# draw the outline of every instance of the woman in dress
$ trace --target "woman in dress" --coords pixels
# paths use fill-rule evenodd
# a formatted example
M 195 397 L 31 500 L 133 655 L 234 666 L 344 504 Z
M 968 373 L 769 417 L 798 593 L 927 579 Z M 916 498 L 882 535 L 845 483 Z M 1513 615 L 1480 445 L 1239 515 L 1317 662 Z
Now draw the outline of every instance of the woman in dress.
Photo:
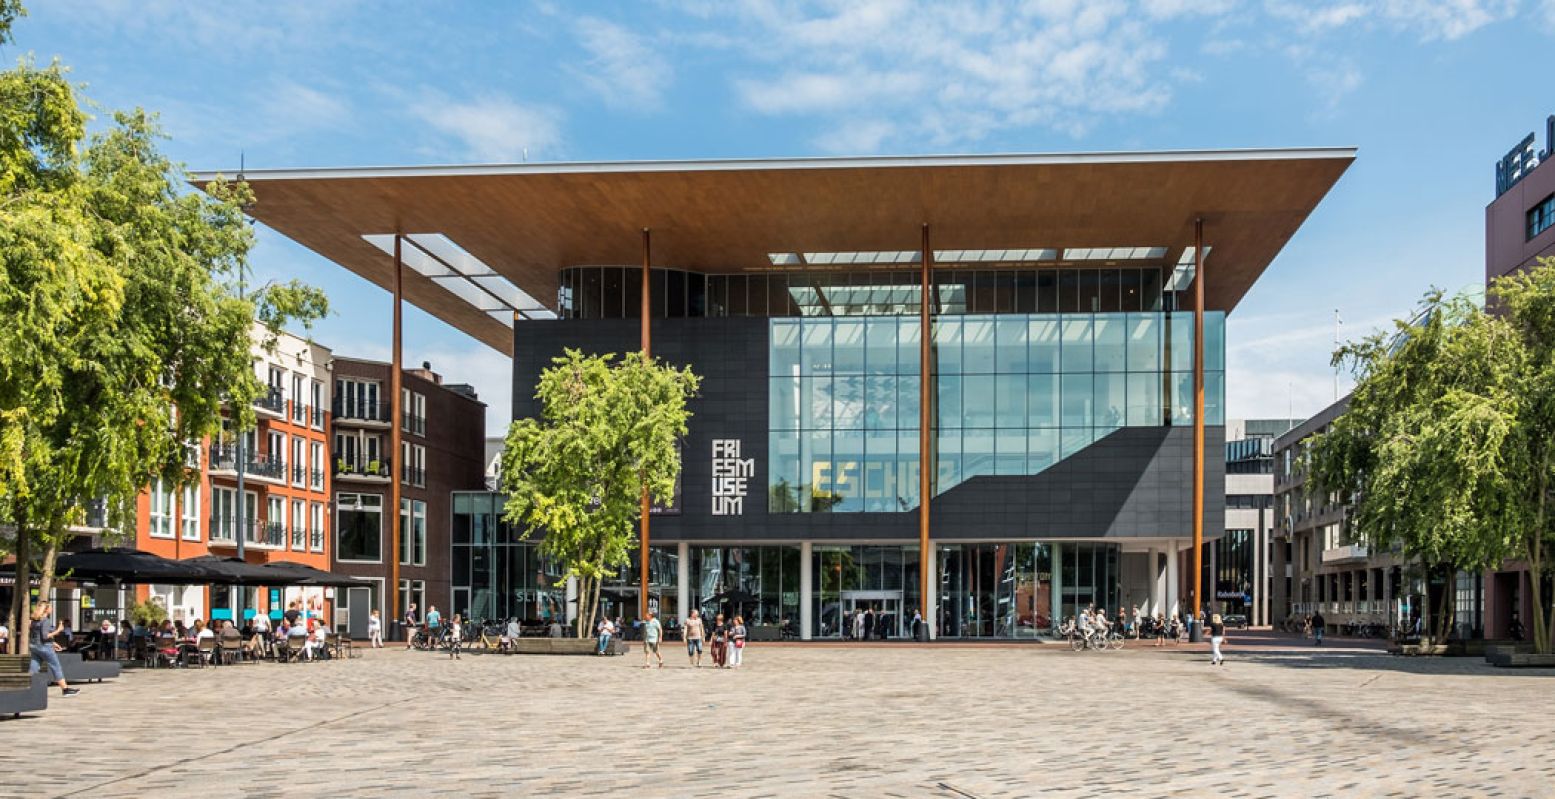
M 728 640 L 728 628 L 723 613 L 716 614 L 710 633 L 711 655 L 716 668 L 726 668 Z
M 383 648 L 382 629 L 382 623 L 379 610 L 373 609 L 370 614 L 368 625 L 368 631 L 369 641 L 371 648 Z
M 739 668 L 742 662 L 743 649 L 746 645 L 747 631 L 741 616 L 736 615 L 729 630 L 730 645 L 729 658 L 731 668 Z

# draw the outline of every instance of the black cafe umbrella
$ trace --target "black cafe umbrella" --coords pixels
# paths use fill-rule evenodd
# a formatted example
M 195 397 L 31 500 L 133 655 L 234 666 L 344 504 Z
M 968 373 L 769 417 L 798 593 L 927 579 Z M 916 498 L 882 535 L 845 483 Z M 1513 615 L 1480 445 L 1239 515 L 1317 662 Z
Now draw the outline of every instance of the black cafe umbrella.
M 366 581 L 343 575 L 339 575 L 324 571 L 299 563 L 288 561 L 278 561 L 265 564 L 260 568 L 290 579 L 289 585 L 310 586 L 338 586 L 342 587 L 367 585 Z
M 716 606 L 721 607 L 728 605 L 733 606 L 736 612 L 742 612 L 743 607 L 760 603 L 760 597 L 738 589 L 734 589 L 713 596 L 711 600 Z
M 206 555 L 187 559 L 178 562 L 196 565 L 211 571 L 213 575 L 211 583 L 227 585 L 261 585 L 278 586 L 295 584 L 297 576 L 248 562 L 235 557 L 222 557 L 214 555 Z
M 164 558 L 155 554 L 128 547 L 106 547 L 61 554 L 56 561 L 56 573 L 71 580 L 137 584 L 155 583 L 200 584 L 212 582 L 217 575 L 207 567 L 198 564 Z

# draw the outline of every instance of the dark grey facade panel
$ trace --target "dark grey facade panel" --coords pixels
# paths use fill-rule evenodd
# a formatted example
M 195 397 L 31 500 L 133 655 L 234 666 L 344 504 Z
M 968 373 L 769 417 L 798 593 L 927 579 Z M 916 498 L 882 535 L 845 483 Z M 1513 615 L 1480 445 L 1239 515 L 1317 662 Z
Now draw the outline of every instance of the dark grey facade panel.
M 906 541 L 918 539 L 917 511 L 767 514 L 768 320 L 761 318 L 691 318 L 655 321 L 652 332 L 654 354 L 673 364 L 690 365 L 703 379 L 701 394 L 691 402 L 692 418 L 684 455 L 682 504 L 679 514 L 655 515 L 652 524 L 654 542 Z M 1076 454 L 1033 476 L 978 476 L 960 484 L 934 499 L 931 535 L 941 541 L 1005 539 L 1183 537 L 1191 535 L 1192 428 L 1119 428 Z M 639 350 L 640 324 L 635 320 L 551 320 L 520 323 L 514 332 L 513 411 L 515 419 L 539 414 L 534 392 L 540 371 L 568 347 L 592 354 Z M 742 458 L 754 459 L 756 469 L 740 516 L 712 515 L 712 440 L 739 439 Z M 1205 436 L 1206 470 L 1205 535 L 1212 538 L 1224 530 L 1223 474 L 1224 427 L 1207 427 Z

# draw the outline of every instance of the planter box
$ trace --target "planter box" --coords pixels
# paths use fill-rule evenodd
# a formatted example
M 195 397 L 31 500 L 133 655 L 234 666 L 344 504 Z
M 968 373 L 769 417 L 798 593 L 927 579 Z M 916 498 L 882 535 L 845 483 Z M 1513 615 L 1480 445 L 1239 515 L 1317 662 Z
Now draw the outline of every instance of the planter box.
M 557 638 L 519 638 L 514 643 L 513 654 L 580 655 L 594 655 L 597 647 L 597 639 Z M 625 654 L 626 648 L 623 642 L 618 638 L 613 637 L 607 650 L 606 655 L 618 655 Z
M 1555 668 L 1555 654 L 1534 654 L 1530 652 L 1521 652 L 1498 648 L 1498 651 L 1487 653 L 1485 659 L 1487 663 L 1498 667 Z
M 67 682 L 73 684 L 79 682 L 100 681 L 104 679 L 112 679 L 120 676 L 121 668 L 119 662 L 111 661 L 86 660 L 78 653 L 63 653 L 58 654 Z
M 1405 644 L 1400 646 L 1390 647 L 1389 652 L 1393 654 L 1405 656 L 1445 656 L 1449 654 L 1449 646 L 1445 644 L 1430 645 L 1424 644 Z
M 48 674 L 29 675 L 31 656 L 23 655 L 0 655 L 0 714 L 18 715 L 31 712 L 45 710 L 47 705 L 47 693 L 50 683 Z

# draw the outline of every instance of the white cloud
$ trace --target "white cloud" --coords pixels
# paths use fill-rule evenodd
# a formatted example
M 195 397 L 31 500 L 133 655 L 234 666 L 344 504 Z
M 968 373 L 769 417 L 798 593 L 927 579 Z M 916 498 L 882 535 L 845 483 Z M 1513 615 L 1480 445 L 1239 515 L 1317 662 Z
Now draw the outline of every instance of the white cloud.
M 585 16 L 574 23 L 574 29 L 583 48 L 591 55 L 585 66 L 573 70 L 588 87 L 610 104 L 642 109 L 655 109 L 662 101 L 663 93 L 672 82 L 674 72 L 669 61 L 629 30 L 605 20 Z
M 306 129 L 334 129 L 344 126 L 350 119 L 350 109 L 345 101 L 312 87 L 289 80 L 279 80 L 263 92 L 261 105 L 268 126 L 290 130 Z
M 481 401 L 486 404 L 486 435 L 503 435 L 511 418 L 512 361 L 507 356 L 481 344 L 466 348 L 440 347 L 422 350 L 411 347 L 405 351 L 405 364 L 413 366 L 426 362 L 431 364 L 433 371 L 441 375 L 444 385 L 463 383 L 474 386 Z
M 1374 24 L 1415 34 L 1423 41 L 1456 40 L 1492 23 L 1511 17 L 1517 10 L 1517 0 L 1305 0 L 1301 3 L 1290 0 L 1267 0 L 1266 9 L 1272 17 L 1295 24 L 1302 33 L 1319 34 L 1356 24 Z
M 732 79 L 738 96 L 751 108 L 769 115 L 842 115 L 851 118 L 898 120 L 885 137 L 909 137 L 942 146 L 969 143 L 1001 129 L 1036 125 L 1079 136 L 1102 116 L 1159 112 L 1183 76 L 1170 73 L 1164 41 L 1142 21 L 1139 9 L 1119 0 L 1057 0 L 1045 3 L 913 3 L 902 0 L 821 3 L 818 7 L 761 0 L 729 5 L 728 22 L 745 33 L 740 45 L 757 70 Z M 1232 4 L 1218 0 L 1205 5 L 1156 0 L 1143 16 L 1155 19 L 1190 13 L 1223 14 Z M 845 142 L 840 124 L 821 141 Z M 759 73 L 761 65 L 772 65 L 773 72 Z
M 1225 13 L 1236 7 L 1238 0 L 1141 0 L 1141 8 L 1147 16 L 1159 19 L 1168 19 L 1184 16 L 1217 16 Z
M 1545 28 L 1555 33 L 1555 0 L 1541 0 L 1535 10 L 1537 15 L 1541 18 Z
M 515 162 L 555 152 L 561 143 L 561 114 L 553 108 L 520 104 L 507 97 L 487 96 L 467 101 L 452 100 L 437 94 L 429 94 L 426 98 L 412 105 L 412 113 L 434 129 L 457 140 L 464 146 L 467 156 L 483 162 Z
M 845 154 L 868 154 L 877 151 L 884 140 L 894 132 L 895 126 L 891 123 L 884 121 L 857 121 L 841 120 L 837 128 L 816 138 L 814 142 L 821 150 L 832 153 Z

